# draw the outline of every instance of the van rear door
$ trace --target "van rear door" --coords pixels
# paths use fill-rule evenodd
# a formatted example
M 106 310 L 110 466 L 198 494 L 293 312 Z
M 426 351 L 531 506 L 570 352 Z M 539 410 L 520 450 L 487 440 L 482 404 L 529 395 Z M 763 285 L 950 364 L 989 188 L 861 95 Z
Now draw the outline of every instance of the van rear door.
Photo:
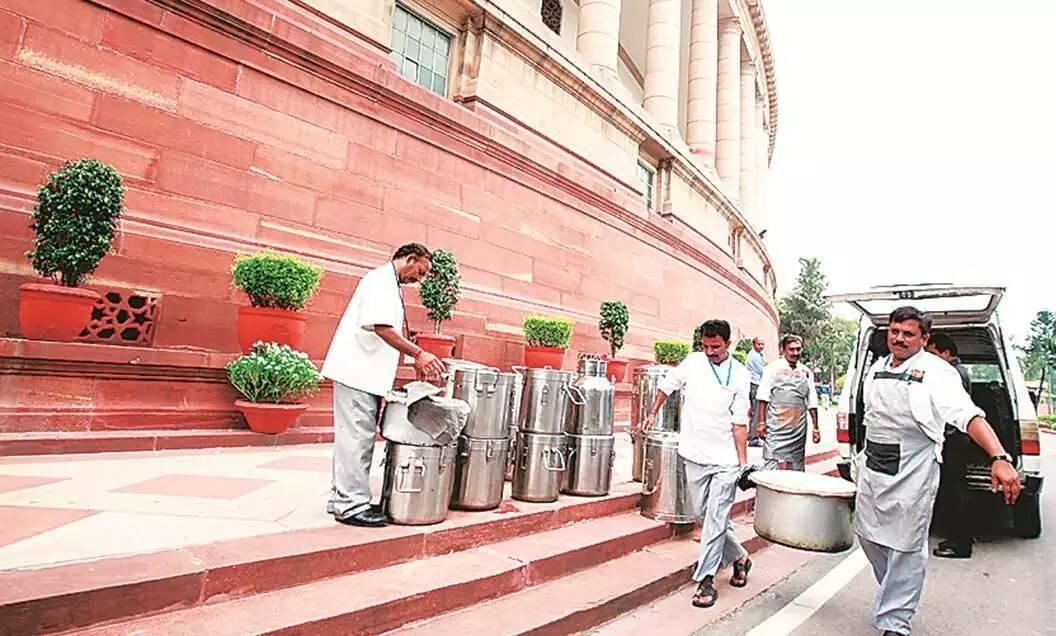
M 825 299 L 831 302 L 846 302 L 862 313 L 876 326 L 886 326 L 891 312 L 901 305 L 912 305 L 930 314 L 935 326 L 987 324 L 1005 293 L 1004 287 L 975 287 L 944 284 L 918 284 L 875 287 L 867 291 L 857 293 L 825 295 Z

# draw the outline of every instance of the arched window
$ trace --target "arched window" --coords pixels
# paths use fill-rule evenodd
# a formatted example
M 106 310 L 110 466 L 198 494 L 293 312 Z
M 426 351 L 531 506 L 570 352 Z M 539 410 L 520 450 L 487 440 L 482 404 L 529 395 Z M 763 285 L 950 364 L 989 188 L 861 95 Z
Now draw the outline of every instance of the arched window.
M 542 0 L 541 9 L 541 18 L 545 25 L 556 34 L 560 35 L 561 31 L 563 10 L 561 4 L 561 0 Z

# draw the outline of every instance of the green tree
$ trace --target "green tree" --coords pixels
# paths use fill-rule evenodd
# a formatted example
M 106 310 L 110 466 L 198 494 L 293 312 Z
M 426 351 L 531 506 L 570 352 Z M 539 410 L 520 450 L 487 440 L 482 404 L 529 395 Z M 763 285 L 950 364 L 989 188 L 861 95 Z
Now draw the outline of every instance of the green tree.
M 854 321 L 832 316 L 831 306 L 823 297 L 828 287 L 828 281 L 817 258 L 799 258 L 800 270 L 795 285 L 789 294 L 778 301 L 781 334 L 795 334 L 804 338 L 804 359 L 813 367 L 821 368 L 821 379 L 831 382 L 844 371 L 851 356 L 857 325 Z
M 1052 405 L 1052 376 L 1056 368 L 1056 313 L 1048 310 L 1043 310 L 1038 312 L 1030 326 L 1030 332 L 1027 337 L 1026 343 L 1021 349 L 1024 354 L 1024 365 L 1028 370 L 1033 369 L 1038 370 L 1042 388 L 1048 387 L 1048 391 L 1051 411 Z

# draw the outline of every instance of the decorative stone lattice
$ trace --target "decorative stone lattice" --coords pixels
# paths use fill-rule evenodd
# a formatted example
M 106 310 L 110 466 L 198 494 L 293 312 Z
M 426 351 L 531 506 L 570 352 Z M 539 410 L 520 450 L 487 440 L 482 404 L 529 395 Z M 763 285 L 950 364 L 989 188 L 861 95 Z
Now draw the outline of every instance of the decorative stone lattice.
M 89 324 L 79 337 L 81 341 L 131 345 L 152 346 L 160 305 L 160 298 L 130 291 L 108 290 L 96 304 Z
M 545 25 L 555 33 L 560 35 L 562 23 L 562 12 L 561 0 L 543 0 L 541 7 L 541 18 Z

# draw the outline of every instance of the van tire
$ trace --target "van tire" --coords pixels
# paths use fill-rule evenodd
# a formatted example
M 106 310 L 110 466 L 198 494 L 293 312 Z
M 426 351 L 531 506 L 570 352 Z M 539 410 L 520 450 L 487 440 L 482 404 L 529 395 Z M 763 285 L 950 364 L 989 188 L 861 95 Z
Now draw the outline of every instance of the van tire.
M 1027 539 L 1034 539 L 1041 536 L 1041 497 L 1036 494 L 1031 496 L 1022 497 L 1016 503 L 1013 514 L 1013 531 L 1016 537 Z

